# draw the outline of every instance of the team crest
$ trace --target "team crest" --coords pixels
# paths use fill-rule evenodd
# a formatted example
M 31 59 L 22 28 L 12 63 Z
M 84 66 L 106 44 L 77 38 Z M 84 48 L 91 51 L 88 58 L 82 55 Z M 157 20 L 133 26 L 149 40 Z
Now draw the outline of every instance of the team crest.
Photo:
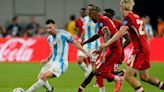
M 99 27 L 103 27 L 103 23 L 101 23 L 103 22 L 99 23 Z

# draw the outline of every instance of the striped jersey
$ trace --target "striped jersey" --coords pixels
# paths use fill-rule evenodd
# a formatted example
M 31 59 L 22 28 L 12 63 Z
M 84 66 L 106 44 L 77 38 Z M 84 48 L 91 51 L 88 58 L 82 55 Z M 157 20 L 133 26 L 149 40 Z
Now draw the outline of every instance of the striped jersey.
M 68 57 L 69 43 L 70 42 L 72 43 L 74 40 L 72 36 L 69 32 L 65 31 L 66 30 L 57 29 L 56 34 L 57 35 L 49 35 L 47 39 L 48 39 L 48 42 L 50 46 L 52 53 L 52 57 L 50 61 L 55 62 L 59 62 L 63 64 L 61 65 L 67 65 L 68 63 Z
M 86 16 L 85 18 L 84 16 L 83 23 L 83 29 L 85 33 L 84 36 L 84 41 L 88 40 L 90 38 L 98 32 L 98 23 L 94 23 L 89 17 L 90 16 Z M 100 45 L 100 40 L 98 39 L 90 43 L 86 44 L 88 49 L 98 49 L 99 43 Z

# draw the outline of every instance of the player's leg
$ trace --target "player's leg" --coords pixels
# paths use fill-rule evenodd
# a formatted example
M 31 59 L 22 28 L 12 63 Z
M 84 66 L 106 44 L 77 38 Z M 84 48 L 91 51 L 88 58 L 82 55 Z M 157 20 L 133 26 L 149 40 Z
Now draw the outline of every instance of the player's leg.
M 79 87 L 78 90 L 78 92 L 82 92 L 85 87 L 89 84 L 96 73 L 96 71 L 91 71 L 93 72 L 89 72 L 91 73 L 87 76 Z
M 149 83 L 160 88 L 160 89 L 164 90 L 164 83 L 157 78 L 149 75 L 148 70 L 148 69 L 140 71 L 139 70 L 139 74 L 142 81 Z
M 126 67 L 128 68 L 126 68 L 124 77 L 127 82 L 137 91 L 135 92 L 144 92 L 143 88 L 142 88 L 140 83 L 134 76 L 134 75 L 136 71 L 132 68 L 128 66 Z
M 78 60 L 77 61 L 81 69 L 85 72 L 87 72 L 88 68 L 85 62 L 84 63 L 85 57 L 83 56 L 78 56 Z M 81 53 L 80 51 L 79 53 Z
M 99 92 L 105 92 L 105 90 L 104 81 L 102 77 L 97 75 L 96 78 L 96 82 L 99 88 Z
M 38 89 L 44 86 L 46 86 L 46 89 L 47 87 L 50 91 L 48 92 L 51 92 L 52 88 L 49 84 L 46 83 L 47 80 L 55 76 L 54 75 L 51 71 L 47 71 L 43 73 L 38 76 L 38 78 L 39 78 L 37 82 L 35 83 L 28 89 L 27 90 L 26 92 L 33 92 Z
M 120 64 L 116 64 L 118 63 L 114 64 L 114 67 L 112 73 L 113 74 L 120 76 L 124 76 L 124 70 L 120 70 L 119 68 Z M 115 81 L 115 85 L 114 92 L 119 92 L 121 88 L 122 82 L 122 80 L 118 80 L 120 81 Z

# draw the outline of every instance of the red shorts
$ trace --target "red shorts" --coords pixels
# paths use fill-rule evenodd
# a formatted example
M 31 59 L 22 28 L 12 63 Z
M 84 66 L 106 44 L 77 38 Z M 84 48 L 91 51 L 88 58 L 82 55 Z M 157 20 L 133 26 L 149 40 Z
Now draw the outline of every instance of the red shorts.
M 134 68 L 138 70 L 145 70 L 149 68 L 150 67 L 149 56 L 148 54 L 146 55 L 142 52 L 136 54 L 132 54 L 127 63 L 128 66 Z
M 122 63 L 124 60 L 125 55 L 123 51 L 119 61 L 115 63 L 118 64 L 122 64 Z
M 114 53 L 113 51 L 109 53 L 106 54 L 105 59 L 105 63 L 102 63 L 100 60 L 100 54 L 98 57 L 96 61 L 96 64 L 95 65 L 97 69 L 101 72 L 110 73 L 113 71 L 114 65 L 116 62 L 119 62 L 122 54 L 122 50 L 120 49 L 116 50 L 118 51 L 114 50 Z

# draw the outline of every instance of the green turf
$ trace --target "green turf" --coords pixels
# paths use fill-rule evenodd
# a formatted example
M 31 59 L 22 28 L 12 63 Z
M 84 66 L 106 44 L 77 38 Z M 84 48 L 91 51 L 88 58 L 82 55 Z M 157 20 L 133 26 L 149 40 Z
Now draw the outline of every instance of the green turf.
M 39 73 L 41 66 L 39 63 L 0 63 L 0 92 L 12 92 L 13 88 L 20 87 L 26 89 L 32 85 L 36 80 L 37 74 Z M 84 78 L 84 74 L 83 72 L 77 64 L 70 64 L 69 67 L 68 71 L 65 73 L 59 78 L 54 78 L 50 80 L 50 82 L 55 88 L 55 92 L 76 92 L 77 88 Z M 150 70 L 150 74 L 156 76 L 162 80 L 164 81 L 164 71 L 163 73 L 164 67 L 164 63 L 152 63 L 151 69 Z M 164 92 L 162 91 L 161 91 L 157 88 L 146 83 L 142 82 L 142 84 L 146 92 Z M 124 81 L 123 86 L 122 84 L 121 92 L 134 92 L 134 91 L 131 86 Z M 84 92 L 98 92 L 98 89 L 93 87 L 93 86 L 95 79 L 92 80 L 92 81 L 87 87 Z M 105 82 L 106 90 L 106 92 L 113 92 L 114 83 L 109 83 Z M 42 89 L 35 91 L 38 92 L 45 92 L 43 88 Z M 122 69 L 124 67 L 123 65 Z

